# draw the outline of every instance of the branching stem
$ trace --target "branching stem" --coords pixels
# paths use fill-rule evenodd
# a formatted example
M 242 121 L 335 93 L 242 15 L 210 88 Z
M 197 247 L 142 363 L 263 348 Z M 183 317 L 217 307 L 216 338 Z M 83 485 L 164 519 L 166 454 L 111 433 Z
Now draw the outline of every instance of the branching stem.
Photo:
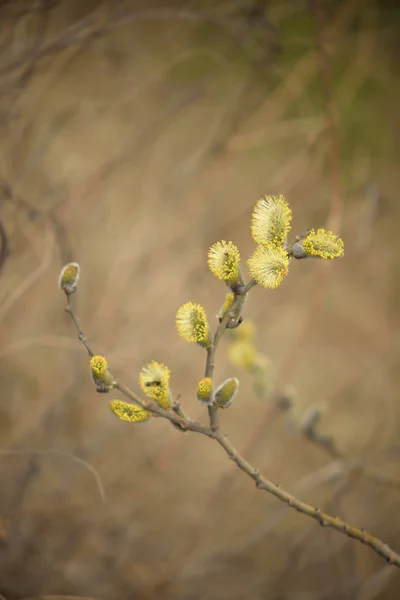
M 237 315 L 237 319 L 240 314 L 248 293 L 250 289 L 256 285 L 256 281 L 252 280 L 244 287 L 243 293 L 236 295 L 236 296 L 229 311 L 225 315 L 219 324 L 212 341 L 211 345 L 207 350 L 207 355 L 205 371 L 205 377 L 213 378 L 215 364 L 215 357 L 217 346 L 222 336 L 226 329 L 232 314 Z M 218 408 L 212 404 L 208 408 L 210 423 L 210 427 L 213 432 L 217 432 L 219 429 Z
M 185 419 L 178 415 L 172 410 L 166 410 L 161 408 L 150 398 L 143 399 L 123 384 L 115 380 L 114 387 L 130 400 L 150 410 L 155 414 L 171 421 L 185 430 L 204 435 L 216 441 L 225 451 L 228 457 L 245 473 L 255 482 L 257 488 L 271 494 L 290 507 L 305 515 L 314 519 L 319 522 L 321 526 L 332 528 L 347 536 L 367 545 L 389 563 L 400 567 L 400 556 L 385 543 L 373 535 L 346 522 L 338 517 L 334 517 L 298 499 L 285 490 L 278 484 L 273 483 L 260 474 L 259 470 L 248 462 L 231 443 L 227 437 L 220 432 L 217 411 L 213 412 L 209 406 L 210 422 L 210 427 L 205 427 L 195 421 Z M 214 336 L 211 347 L 207 350 L 206 377 L 213 377 L 215 353 L 218 343 L 226 328 L 230 317 L 228 313 L 222 320 Z M 95 356 L 84 334 L 77 316 L 72 305 L 71 296 L 67 294 L 68 305 L 66 310 L 70 316 L 77 330 L 79 339 L 83 344 L 90 356 Z M 231 309 L 233 311 L 242 306 L 248 292 L 255 283 L 251 281 L 246 287 L 243 294 L 236 297 Z

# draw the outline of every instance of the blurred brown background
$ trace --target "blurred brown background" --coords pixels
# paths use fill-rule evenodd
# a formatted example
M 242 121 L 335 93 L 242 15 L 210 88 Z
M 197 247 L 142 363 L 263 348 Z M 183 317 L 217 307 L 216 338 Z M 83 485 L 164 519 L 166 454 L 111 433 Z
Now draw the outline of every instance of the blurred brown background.
M 90 1 L 0 2 L 0 206 L 2 257 L 0 276 L 0 594 L 7 600 L 46 595 L 111 599 L 259 600 L 388 599 L 400 596 L 400 572 L 365 547 L 286 508 L 256 488 L 210 440 L 194 435 L 183 436 L 162 419 L 138 426 L 118 421 L 107 408 L 110 397 L 96 394 L 89 376 L 87 356 L 64 310 L 65 300 L 56 283 L 59 270 L 68 260 L 78 260 L 83 271 L 75 301 L 85 331 L 97 353 L 105 354 L 116 376 L 137 390 L 137 371 L 151 358 L 170 365 L 173 389 L 193 418 L 206 420 L 206 411 L 194 401 L 194 389 L 205 368 L 202 350 L 179 339 L 173 322 L 177 308 L 188 300 L 204 304 L 212 322 L 225 292 L 206 267 L 208 245 L 219 239 L 233 239 L 246 260 L 255 245 L 250 234 L 251 206 L 265 193 L 285 193 L 294 211 L 293 233 L 325 225 L 344 236 L 346 257 L 332 263 L 296 261 L 282 286 L 272 292 L 254 288 L 244 312 L 257 326 L 257 344 L 273 363 L 276 390 L 294 390 L 298 415 L 316 404 L 324 409 L 319 428 L 333 438 L 343 457 L 339 460 L 305 438 L 270 402 L 255 397 L 250 376 L 239 372 L 226 359 L 227 341 L 219 348 L 216 377 L 240 376 L 241 391 L 232 408 L 222 414 L 222 427 L 236 446 L 270 478 L 308 501 L 373 532 L 400 552 L 399 391 L 400 375 L 398 222 L 399 80 L 399 3 L 375 0 L 313 1 L 286 0 Z M 354 469 L 357 460 L 368 468 Z

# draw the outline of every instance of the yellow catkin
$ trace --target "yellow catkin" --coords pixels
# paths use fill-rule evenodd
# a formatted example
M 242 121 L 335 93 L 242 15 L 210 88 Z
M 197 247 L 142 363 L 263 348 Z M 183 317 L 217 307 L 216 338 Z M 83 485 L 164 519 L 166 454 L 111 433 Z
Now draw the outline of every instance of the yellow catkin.
M 100 355 L 96 355 L 91 358 L 90 362 L 90 366 L 92 371 L 94 375 L 100 378 L 103 375 L 107 372 L 108 366 L 107 360 L 102 356 Z
M 213 396 L 213 383 L 211 377 L 207 377 L 198 382 L 197 389 L 197 399 L 199 403 L 204 404 L 210 404 L 212 400 Z
M 218 241 L 210 247 L 208 254 L 208 265 L 211 271 L 214 275 L 228 284 L 232 285 L 238 282 L 240 278 L 240 254 L 236 245 L 232 242 Z
M 171 395 L 169 387 L 170 371 L 164 364 L 153 361 L 142 367 L 142 368 L 139 374 L 139 383 L 141 388 L 145 395 L 155 400 L 161 408 L 168 409 L 171 405 Z
M 187 302 L 178 309 L 176 317 L 176 322 L 178 333 L 185 341 L 190 342 L 197 343 L 204 347 L 209 347 L 211 343 L 211 336 L 206 314 L 204 309 L 201 305 L 190 302 Z
M 291 227 L 292 212 L 284 196 L 282 195 L 268 195 L 259 200 L 255 205 L 252 216 L 251 228 L 253 239 L 260 244 L 266 244 L 278 247 L 282 246 Z
M 288 272 L 289 264 L 289 260 L 287 252 L 282 248 L 264 245 L 259 245 L 251 256 L 248 261 L 248 265 L 250 273 L 254 280 L 265 288 L 274 289 L 280 285 Z
M 151 419 L 152 413 L 148 410 L 140 406 L 126 402 L 118 400 L 112 400 L 110 403 L 110 407 L 113 413 L 121 420 L 136 423 L 145 422 Z
M 344 245 L 343 240 L 332 232 L 328 231 L 323 228 L 319 228 L 316 232 L 313 228 L 302 242 L 302 245 L 307 255 L 318 257 L 325 259 L 333 259 L 341 257 L 344 252 Z

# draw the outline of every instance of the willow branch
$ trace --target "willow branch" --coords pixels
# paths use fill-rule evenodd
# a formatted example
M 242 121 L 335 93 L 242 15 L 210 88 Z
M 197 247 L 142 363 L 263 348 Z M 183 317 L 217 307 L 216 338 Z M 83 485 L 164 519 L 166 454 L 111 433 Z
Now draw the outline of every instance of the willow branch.
M 143 399 L 125 385 L 115 381 L 113 386 L 125 396 L 134 402 L 150 410 L 155 414 L 168 420 L 178 425 L 185 430 L 204 435 L 216 441 L 225 451 L 228 457 L 247 475 L 255 482 L 257 489 L 264 491 L 274 496 L 283 503 L 301 513 L 317 521 L 321 526 L 331 528 L 368 546 L 378 554 L 386 559 L 388 563 L 400 567 L 400 555 L 378 538 L 369 533 L 346 522 L 342 518 L 332 516 L 311 505 L 300 500 L 282 488 L 279 484 L 275 484 L 263 476 L 258 469 L 248 462 L 231 443 L 228 438 L 219 431 L 219 427 L 213 429 L 211 421 L 210 427 L 205 427 L 196 421 L 188 420 L 179 416 L 175 412 L 162 409 L 151 399 Z M 222 335 L 230 318 L 227 314 L 222 321 L 215 334 L 212 345 L 207 354 L 206 373 L 213 373 L 215 352 L 218 342 Z M 78 333 L 78 337 L 85 347 L 90 356 L 94 355 L 88 341 L 81 328 L 80 321 L 75 312 L 71 302 L 71 297 L 67 294 L 68 304 L 67 311 L 70 315 Z M 244 294 L 235 299 L 232 308 L 236 308 L 244 303 Z M 254 284 L 250 283 L 245 289 L 246 293 Z
M 150 411 L 156 416 L 165 418 L 185 430 L 189 430 L 207 435 L 211 435 L 211 430 L 202 426 L 195 421 L 181 417 L 177 413 L 163 409 L 151 398 L 142 398 L 139 396 L 128 387 L 124 385 L 114 378 L 113 388 L 117 389 L 126 397 L 135 403 Z M 79 318 L 73 306 L 70 293 L 66 293 L 67 303 L 66 312 L 70 315 L 78 334 L 78 339 L 85 347 L 90 357 L 96 356 L 90 344 L 82 329 Z
M 89 345 L 88 341 L 81 327 L 79 318 L 73 308 L 71 300 L 71 294 L 66 294 L 68 304 L 65 310 L 70 315 L 72 319 L 78 334 L 78 338 L 80 342 L 84 345 L 90 357 L 94 357 L 94 353 L 91 349 Z
M 205 371 L 205 377 L 212 378 L 215 366 L 215 356 L 217 347 L 219 342 L 227 327 L 229 322 L 232 318 L 232 314 L 236 314 L 238 319 L 242 309 L 248 293 L 252 287 L 256 285 L 256 281 L 252 280 L 244 287 L 241 294 L 236 295 L 236 296 L 229 311 L 223 317 L 214 335 L 211 346 L 207 350 L 207 355 Z M 213 403 L 208 408 L 211 430 L 214 432 L 219 431 L 218 409 Z
M 184 431 L 191 431 L 211 437 L 213 437 L 213 434 L 210 428 L 202 426 L 201 424 L 196 421 L 186 419 L 178 415 L 174 412 L 163 409 L 150 399 L 144 399 L 140 397 L 128 387 L 116 381 L 113 387 L 118 390 L 126 397 L 143 407 L 149 410 L 158 417 L 162 417 L 181 427 Z
M 381 556 L 386 559 L 389 564 L 393 564 L 400 568 L 400 556 L 381 540 L 364 530 L 351 525 L 338 517 L 333 517 L 317 508 L 298 499 L 285 490 L 278 484 L 273 483 L 261 475 L 259 471 L 243 458 L 237 450 L 232 445 L 226 436 L 218 435 L 214 435 L 214 439 L 223 447 L 229 458 L 235 462 L 239 468 L 255 481 L 257 488 L 273 495 L 281 501 L 297 511 L 314 519 L 319 522 L 321 526 L 333 528 L 341 533 L 362 543 L 368 546 Z

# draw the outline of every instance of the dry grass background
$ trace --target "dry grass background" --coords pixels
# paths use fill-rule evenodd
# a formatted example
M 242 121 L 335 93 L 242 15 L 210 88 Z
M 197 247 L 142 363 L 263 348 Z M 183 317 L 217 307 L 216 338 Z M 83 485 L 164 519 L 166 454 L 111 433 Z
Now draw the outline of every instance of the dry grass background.
M 258 16 L 251 1 L 84 2 L 2 2 L 0 4 L 0 128 L 1 221 L 9 246 L 0 273 L 0 592 L 6 600 L 44 595 L 123 599 L 297 600 L 399 598 L 400 573 L 362 546 L 280 506 L 276 500 L 258 492 L 209 439 L 181 435 L 164 421 L 136 427 L 119 421 L 109 412 L 107 398 L 95 394 L 88 372 L 87 357 L 63 311 L 65 300 L 55 284 L 60 267 L 71 258 L 81 264 L 82 276 L 76 300 L 83 326 L 97 352 L 105 354 L 118 378 L 135 386 L 139 369 L 150 358 L 170 365 L 173 389 L 194 418 L 207 418 L 192 396 L 205 365 L 201 350 L 179 340 L 174 324 L 175 309 L 187 300 L 203 303 L 211 316 L 217 312 L 225 291 L 206 269 L 205 258 L 209 244 L 221 238 L 235 240 L 245 258 L 253 248 L 249 224 L 253 204 L 264 193 L 285 193 L 293 207 L 295 231 L 328 223 L 345 237 L 346 259 L 333 263 L 297 262 L 283 285 L 273 293 L 255 288 L 244 313 L 257 324 L 258 345 L 274 363 L 277 388 L 295 387 L 299 413 L 318 402 L 325 407 L 321 428 L 334 438 L 345 459 L 336 461 L 293 429 L 281 414 L 255 397 L 249 377 L 241 375 L 241 393 L 235 405 L 223 415 L 223 430 L 267 476 L 306 500 L 371 531 L 400 551 L 399 490 L 353 470 L 353 459 L 361 459 L 375 475 L 399 483 L 399 361 L 398 158 L 399 123 L 398 42 L 399 15 L 395 3 L 361 0 L 306 2 L 270 0 Z M 226 341 L 218 353 L 217 378 L 239 374 L 226 360 Z

